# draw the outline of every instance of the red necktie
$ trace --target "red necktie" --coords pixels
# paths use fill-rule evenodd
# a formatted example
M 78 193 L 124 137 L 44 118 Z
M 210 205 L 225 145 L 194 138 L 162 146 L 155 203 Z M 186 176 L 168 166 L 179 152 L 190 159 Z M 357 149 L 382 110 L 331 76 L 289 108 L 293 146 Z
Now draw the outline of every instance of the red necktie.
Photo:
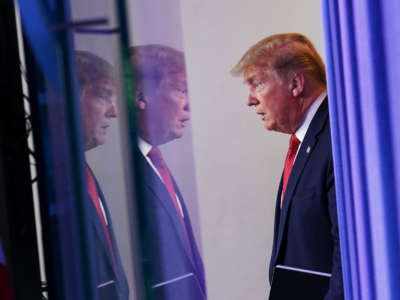
M 88 166 L 86 166 L 87 180 L 88 190 L 89 194 L 98 213 L 100 220 L 102 224 L 103 230 L 105 234 L 108 246 L 112 256 L 112 258 L 114 269 L 117 275 L 117 270 L 116 266 L 117 266 L 114 252 L 112 244 L 109 230 L 102 210 L 96 185 L 94 178 Z
M 160 150 L 156 147 L 152 147 L 150 151 L 147 155 L 149 157 L 159 173 L 168 192 L 173 203 L 180 218 L 187 241 L 191 250 L 190 242 L 187 231 L 179 205 L 176 196 L 172 179 L 170 173 L 166 164 L 162 157 Z
M 297 137 L 293 133 L 290 139 L 289 147 L 285 161 L 283 179 L 283 184 L 281 196 L 281 206 L 282 208 L 284 195 L 286 188 L 290 175 L 294 162 L 298 148 L 300 144 L 300 142 Z

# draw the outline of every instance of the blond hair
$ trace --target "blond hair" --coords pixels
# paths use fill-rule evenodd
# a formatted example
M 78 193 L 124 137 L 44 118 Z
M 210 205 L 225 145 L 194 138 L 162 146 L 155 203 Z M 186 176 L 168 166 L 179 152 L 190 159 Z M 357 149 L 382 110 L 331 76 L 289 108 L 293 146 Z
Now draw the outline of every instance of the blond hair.
M 139 85 L 151 83 L 151 87 L 157 88 L 163 79 L 174 75 L 181 72 L 185 72 L 185 60 L 183 52 L 164 45 L 154 44 L 147 45 L 135 46 L 130 48 L 131 59 L 135 83 Z
M 89 85 L 95 84 L 103 80 L 115 81 L 115 74 L 113 66 L 108 62 L 102 58 L 88 51 L 76 50 L 75 53 L 76 65 L 78 81 L 81 92 Z
M 296 33 L 285 33 L 272 35 L 260 41 L 251 47 L 242 57 L 230 73 L 235 76 L 241 75 L 248 67 L 254 65 L 263 66 L 267 69 L 275 71 L 280 78 L 286 78 L 292 72 L 300 71 L 308 74 L 321 84 L 326 85 L 325 66 L 320 56 L 309 39 L 303 35 Z

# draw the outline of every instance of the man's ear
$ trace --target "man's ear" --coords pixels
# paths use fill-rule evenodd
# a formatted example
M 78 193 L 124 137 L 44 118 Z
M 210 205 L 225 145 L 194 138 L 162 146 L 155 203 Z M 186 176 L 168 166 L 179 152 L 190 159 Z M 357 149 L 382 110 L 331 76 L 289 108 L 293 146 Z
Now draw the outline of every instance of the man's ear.
M 294 72 L 290 74 L 289 79 L 290 80 L 289 85 L 290 91 L 293 97 L 297 97 L 301 95 L 303 93 L 304 89 L 305 80 L 304 73 L 300 72 Z
M 147 100 L 146 102 L 145 96 L 142 90 L 140 89 L 138 89 L 135 94 L 135 106 L 137 110 L 145 110 L 147 105 Z

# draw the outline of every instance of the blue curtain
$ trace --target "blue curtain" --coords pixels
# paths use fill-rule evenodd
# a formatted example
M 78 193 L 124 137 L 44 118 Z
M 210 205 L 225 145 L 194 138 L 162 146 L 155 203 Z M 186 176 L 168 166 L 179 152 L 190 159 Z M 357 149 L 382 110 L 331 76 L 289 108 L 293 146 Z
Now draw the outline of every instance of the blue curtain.
M 400 298 L 400 154 L 400 0 L 322 0 L 325 37 L 327 72 L 337 195 L 344 283 L 346 300 L 373 300 L 377 299 L 396 300 Z

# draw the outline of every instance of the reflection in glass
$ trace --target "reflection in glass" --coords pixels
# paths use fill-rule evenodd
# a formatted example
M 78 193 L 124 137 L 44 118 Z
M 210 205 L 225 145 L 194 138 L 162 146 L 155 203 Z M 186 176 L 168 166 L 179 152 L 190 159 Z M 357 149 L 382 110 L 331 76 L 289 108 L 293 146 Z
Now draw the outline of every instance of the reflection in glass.
M 105 60 L 87 51 L 75 51 L 77 72 L 80 89 L 80 100 L 84 139 L 84 150 L 88 151 L 97 147 L 105 143 L 106 139 L 107 130 L 111 123 L 111 119 L 117 117 L 116 98 L 116 88 L 113 67 Z M 94 257 L 94 278 L 98 296 L 100 300 L 115 299 L 128 299 L 128 288 L 126 276 L 122 265 L 118 247 L 114 234 L 111 217 L 109 212 L 105 198 L 93 172 L 86 163 L 86 170 L 88 191 L 87 200 L 91 203 L 88 204 L 91 228 L 90 232 L 92 236 L 93 245 L 92 249 Z
M 135 100 L 138 134 L 138 148 L 136 152 L 135 162 L 140 170 L 142 185 L 139 189 L 139 200 L 138 198 L 142 252 L 142 260 L 146 290 L 152 299 L 192 299 L 206 299 L 206 293 L 203 264 L 196 239 L 193 233 L 190 217 L 183 197 L 158 147 L 183 136 L 187 121 L 190 119 L 189 101 L 186 76 L 184 53 L 167 46 L 154 44 L 150 45 L 131 47 L 131 58 L 135 83 Z

